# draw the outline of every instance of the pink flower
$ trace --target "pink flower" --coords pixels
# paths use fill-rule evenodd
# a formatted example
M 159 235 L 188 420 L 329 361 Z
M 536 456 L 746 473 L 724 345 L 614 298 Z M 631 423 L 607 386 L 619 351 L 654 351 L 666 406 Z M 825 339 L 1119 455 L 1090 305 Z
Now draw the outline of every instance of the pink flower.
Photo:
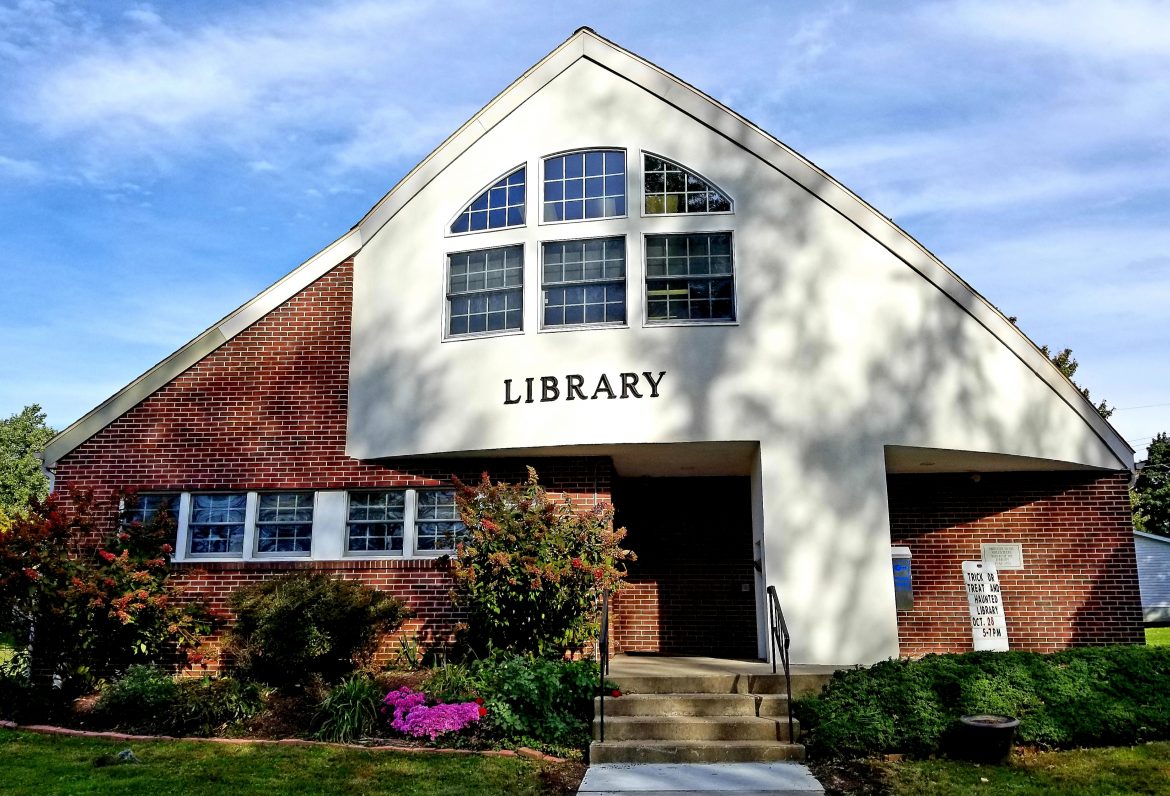
M 98 553 L 101 558 L 107 562 L 111 562 L 117 557 L 112 553 L 105 550 L 99 550 Z

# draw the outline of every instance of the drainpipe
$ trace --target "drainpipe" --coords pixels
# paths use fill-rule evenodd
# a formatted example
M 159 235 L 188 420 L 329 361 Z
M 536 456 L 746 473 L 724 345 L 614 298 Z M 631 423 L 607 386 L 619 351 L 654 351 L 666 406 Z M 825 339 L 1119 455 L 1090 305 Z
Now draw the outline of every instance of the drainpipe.
M 45 464 L 43 451 L 34 453 L 35 458 L 39 461 L 42 474 L 46 477 L 49 483 L 49 492 L 52 493 L 55 489 L 55 472 Z

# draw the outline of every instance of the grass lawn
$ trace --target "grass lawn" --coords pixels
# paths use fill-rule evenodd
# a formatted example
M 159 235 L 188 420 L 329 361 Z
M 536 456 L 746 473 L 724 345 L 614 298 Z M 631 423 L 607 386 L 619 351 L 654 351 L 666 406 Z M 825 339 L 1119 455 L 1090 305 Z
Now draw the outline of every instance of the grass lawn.
M 327 794 L 474 794 L 478 795 L 574 793 L 581 767 L 542 764 L 520 758 L 484 757 L 479 755 L 377 752 L 319 747 L 238 746 L 193 742 L 126 742 L 43 735 L 0 729 L 0 789 L 6 794 L 145 794 Z M 130 747 L 141 763 L 94 766 L 95 759 Z M 558 789 L 557 783 L 567 781 L 568 790 Z
M 1030 796 L 1042 794 L 1074 794 L 1086 796 L 1097 794 L 1170 794 L 1170 743 L 1160 742 L 1125 747 L 1034 753 L 1015 753 L 1010 766 L 983 766 L 947 760 L 908 761 L 878 764 L 877 771 L 893 795 L 991 793 Z
M 1146 643 L 1150 646 L 1170 646 L 1170 627 L 1159 627 L 1155 628 L 1146 628 Z

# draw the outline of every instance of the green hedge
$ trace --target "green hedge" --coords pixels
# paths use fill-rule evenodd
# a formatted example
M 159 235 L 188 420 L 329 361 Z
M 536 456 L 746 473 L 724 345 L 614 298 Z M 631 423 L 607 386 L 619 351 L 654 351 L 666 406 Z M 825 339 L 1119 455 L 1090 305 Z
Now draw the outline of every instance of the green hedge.
M 1120 744 L 1170 738 L 1170 647 L 1118 646 L 1074 649 L 1048 655 L 1025 652 L 975 652 L 958 655 L 930 655 L 918 660 L 890 660 L 867 668 L 837 672 L 822 693 L 797 700 L 793 709 L 806 731 L 805 744 L 813 757 L 837 757 L 892 753 L 924 755 L 947 751 L 960 716 L 981 713 L 1005 714 L 1020 719 L 1016 742 L 1050 748 Z

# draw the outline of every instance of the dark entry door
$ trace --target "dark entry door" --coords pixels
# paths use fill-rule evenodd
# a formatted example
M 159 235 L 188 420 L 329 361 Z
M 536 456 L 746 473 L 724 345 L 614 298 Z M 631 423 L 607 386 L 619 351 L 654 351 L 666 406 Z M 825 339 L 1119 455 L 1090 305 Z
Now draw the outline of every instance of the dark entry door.
M 621 478 L 614 487 L 615 522 L 628 529 L 627 545 L 639 558 L 631 567 L 628 583 L 616 600 L 613 619 L 615 648 L 619 651 L 749 658 L 758 658 L 749 477 L 698 477 L 694 478 Z

